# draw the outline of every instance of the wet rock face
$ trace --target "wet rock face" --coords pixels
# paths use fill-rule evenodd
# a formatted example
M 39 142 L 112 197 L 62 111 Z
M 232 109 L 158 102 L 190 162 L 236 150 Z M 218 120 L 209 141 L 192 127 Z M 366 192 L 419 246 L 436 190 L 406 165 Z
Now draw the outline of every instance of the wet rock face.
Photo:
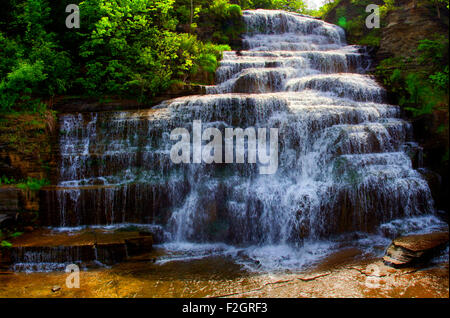
M 20 181 L 28 178 L 43 179 L 41 178 L 53 179 L 51 173 L 56 165 L 56 158 L 53 146 L 57 143 L 56 129 L 56 122 L 52 112 L 48 112 L 43 116 L 36 114 L 1 114 L 0 119 L 1 123 L 0 128 L 0 176 L 4 176 L 11 180 Z
M 173 84 L 170 88 L 156 96 L 149 103 L 145 104 L 140 103 L 135 99 L 126 100 L 122 99 L 117 100 L 115 99 L 105 102 L 98 101 L 98 99 L 90 98 L 74 98 L 68 97 L 57 101 L 53 107 L 53 109 L 61 113 L 84 112 L 116 111 L 148 108 L 156 105 L 164 101 L 182 96 L 197 95 L 205 94 L 205 88 L 200 85 L 178 84 Z M 211 81 L 207 78 L 211 77 L 210 73 L 205 74 L 203 73 L 198 75 L 199 77 L 198 82 Z
M 20 199 L 21 193 L 20 189 L 19 189 L 12 187 L 0 187 L 0 215 L 3 214 L 8 214 L 12 213 L 19 212 L 21 208 Z M 1 223 L 1 218 L 0 221 Z
M 427 69 L 430 65 L 420 65 L 414 60 L 421 52 L 417 50 L 420 40 L 431 39 L 436 35 L 441 34 L 448 38 L 448 10 L 442 6 L 439 19 L 437 14 L 436 5 L 428 4 L 424 1 L 395 0 L 395 5 L 398 9 L 389 11 L 385 19 L 386 26 L 382 28 L 380 47 L 374 58 L 378 61 L 388 58 L 400 58 L 404 60 L 402 68 L 405 72 L 420 73 Z M 443 177 L 442 183 L 438 186 L 431 185 L 432 194 L 437 208 L 448 211 L 449 207 L 447 198 L 448 188 L 448 168 L 442 165 L 442 159 L 448 147 L 448 134 L 439 132 L 438 127 L 448 126 L 448 110 L 434 110 L 432 114 L 423 115 L 412 119 L 415 138 L 423 149 L 423 165 L 438 173 Z M 415 2 L 417 6 L 413 7 Z
M 404 236 L 393 240 L 392 244 L 389 246 L 383 259 L 385 264 L 397 268 L 412 266 L 423 265 L 433 257 L 439 254 L 448 244 L 449 232 L 436 232 L 436 233 L 417 235 Z
M 39 209 L 39 199 L 36 191 L 20 189 L 11 185 L 20 183 L 29 178 L 39 180 L 45 179 L 53 181 L 56 170 L 56 159 L 57 155 L 54 147 L 57 142 L 55 118 L 51 112 L 47 112 L 44 116 L 40 114 L 0 114 L 0 177 L 7 179 L 8 186 L 0 186 L 0 215 L 4 214 L 9 216 L 14 215 L 14 220 L 9 219 L 8 224 L 0 224 L 4 227 L 10 227 L 16 222 L 22 225 L 34 224 L 35 220 L 35 214 Z

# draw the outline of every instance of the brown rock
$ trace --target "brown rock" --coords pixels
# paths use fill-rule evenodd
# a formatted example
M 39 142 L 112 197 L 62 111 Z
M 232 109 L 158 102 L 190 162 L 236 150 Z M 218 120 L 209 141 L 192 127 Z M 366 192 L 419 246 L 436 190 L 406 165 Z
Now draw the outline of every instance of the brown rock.
M 449 236 L 448 232 L 437 232 L 435 233 L 416 235 L 412 235 L 396 238 L 391 244 L 387 250 L 383 259 L 385 264 L 392 267 L 397 268 L 424 264 L 441 251 L 448 245 Z
M 441 34 L 447 30 L 448 26 L 441 20 L 437 18 L 436 11 L 426 6 L 414 8 L 407 5 L 409 1 L 397 1 L 396 5 L 400 7 L 396 10 L 389 11 L 386 17 L 387 25 L 382 31 L 379 51 L 377 53 L 377 58 L 380 59 L 391 57 L 414 57 L 418 55 L 417 46 L 420 40 L 432 37 L 433 34 L 437 33 Z
M 24 232 L 25 232 L 29 233 L 34 231 L 34 228 L 31 226 L 27 226 L 24 228 Z

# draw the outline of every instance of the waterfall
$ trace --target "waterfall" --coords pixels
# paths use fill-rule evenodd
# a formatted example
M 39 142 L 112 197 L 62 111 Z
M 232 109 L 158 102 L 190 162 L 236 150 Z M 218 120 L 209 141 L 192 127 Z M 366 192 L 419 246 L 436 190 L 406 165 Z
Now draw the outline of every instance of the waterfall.
M 207 87 L 207 95 L 185 97 L 167 101 L 152 109 L 132 111 L 66 114 L 60 116 L 60 160 L 58 185 L 45 190 L 42 198 L 47 208 L 40 217 L 44 224 L 56 227 L 72 227 L 84 225 L 107 225 L 129 223 L 160 225 L 168 234 L 170 242 L 219 242 L 241 246 L 301 245 L 302 241 L 319 241 L 335 235 L 352 232 L 375 233 L 380 225 L 397 219 L 433 214 L 433 203 L 427 183 L 413 167 L 404 147 L 412 138 L 410 125 L 401 119 L 399 107 L 385 103 L 385 90 L 370 76 L 364 74 L 371 63 L 363 47 L 345 45 L 345 33 L 340 27 L 306 16 L 274 10 L 244 11 L 243 16 L 247 30 L 243 40 L 244 50 L 225 52 L 216 76 L 216 85 Z M 279 167 L 274 175 L 258 174 L 259 163 L 207 164 L 174 164 L 170 158 L 170 131 L 181 126 L 192 132 L 193 120 L 201 120 L 203 128 L 214 127 L 222 131 L 231 127 L 277 128 L 279 132 Z

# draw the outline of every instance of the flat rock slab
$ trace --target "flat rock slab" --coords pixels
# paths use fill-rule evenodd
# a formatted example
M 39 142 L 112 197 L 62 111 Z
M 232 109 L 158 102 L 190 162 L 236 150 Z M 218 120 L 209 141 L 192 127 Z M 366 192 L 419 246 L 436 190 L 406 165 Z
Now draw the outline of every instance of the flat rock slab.
M 394 239 L 390 246 L 389 246 L 383 259 L 384 263 L 389 266 L 397 268 L 420 265 L 425 263 L 444 249 L 448 244 L 449 236 L 449 232 L 435 232 L 435 233 L 405 236 Z
M 88 229 L 73 232 L 44 230 L 37 230 L 30 233 L 27 233 L 11 241 L 14 247 L 33 247 L 44 246 L 48 247 L 67 246 L 78 246 L 100 244 L 105 244 L 124 243 L 125 240 L 140 237 L 145 237 L 139 231 L 129 231 L 94 229 Z
M 126 261 L 129 257 L 150 252 L 152 250 L 153 238 L 151 234 L 134 231 L 85 230 L 76 232 L 54 232 L 47 230 L 43 230 L 25 234 L 11 241 L 13 247 L 9 249 L 7 257 L 10 264 L 35 263 L 87 263 L 96 261 L 108 265 Z

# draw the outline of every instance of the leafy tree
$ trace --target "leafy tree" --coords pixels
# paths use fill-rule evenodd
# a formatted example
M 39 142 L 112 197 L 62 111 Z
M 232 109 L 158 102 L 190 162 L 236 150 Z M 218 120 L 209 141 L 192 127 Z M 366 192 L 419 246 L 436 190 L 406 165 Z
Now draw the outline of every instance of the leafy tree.
M 9 110 L 14 106 L 20 105 L 21 109 L 30 109 L 35 110 L 37 106 L 41 104 L 37 98 L 52 96 L 66 92 L 70 85 L 71 67 L 72 63 L 68 53 L 62 50 L 55 40 L 55 33 L 47 31 L 50 20 L 50 9 L 47 0 L 28 0 L 16 1 L 10 0 L 14 7 L 9 16 L 3 18 L 7 21 L 13 19 L 14 32 L 0 34 L 0 43 L 4 44 L 4 49 L 0 50 L 0 55 L 2 62 L 0 62 L 0 110 Z
M 214 72 L 221 53 L 212 45 L 208 45 L 198 41 L 195 35 L 174 32 L 178 21 L 174 18 L 174 0 L 149 1 L 145 0 L 125 0 L 99 1 L 89 0 L 80 4 L 84 12 L 93 12 L 100 17 L 93 27 L 91 32 L 81 47 L 80 54 L 85 61 L 86 73 L 78 81 L 86 91 L 92 94 L 112 94 L 133 95 L 142 100 L 153 96 L 158 92 L 166 89 L 176 80 L 186 80 L 191 74 L 203 69 L 208 72 Z
M 244 9 L 279 9 L 283 10 L 301 12 L 305 10 L 306 6 L 303 0 L 240 0 L 239 3 L 243 10 Z

